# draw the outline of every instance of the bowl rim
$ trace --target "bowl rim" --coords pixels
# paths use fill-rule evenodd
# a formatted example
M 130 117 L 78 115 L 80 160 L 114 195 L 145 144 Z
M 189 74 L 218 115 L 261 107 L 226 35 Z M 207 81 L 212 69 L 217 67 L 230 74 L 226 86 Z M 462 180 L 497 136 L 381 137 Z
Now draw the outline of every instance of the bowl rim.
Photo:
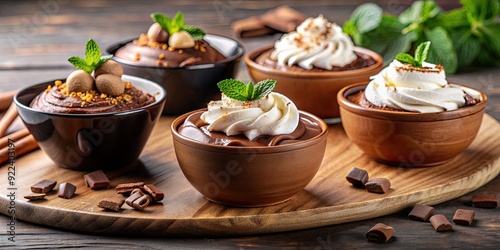
M 243 45 L 238 41 L 229 37 L 220 35 L 212 34 L 207 34 L 205 35 L 212 36 L 227 39 L 236 43 L 237 45 L 237 50 L 238 50 L 236 54 L 225 59 L 227 60 L 211 63 L 203 64 L 186 66 L 182 67 L 178 66 L 174 67 L 164 67 L 155 65 L 155 66 L 142 65 L 138 65 L 132 62 L 114 56 L 114 53 L 119 49 L 134 40 L 138 39 L 138 37 L 131 38 L 111 44 L 105 49 L 106 53 L 113 55 L 112 60 L 114 60 L 125 65 L 130 66 L 142 68 L 152 68 L 174 70 L 186 70 L 199 69 L 212 68 L 223 67 L 227 64 L 232 62 L 237 61 L 242 58 L 246 51 Z
M 370 71 L 383 66 L 384 62 L 382 56 L 374 51 L 370 50 L 366 48 L 354 46 L 354 51 L 363 54 L 371 56 L 376 62 L 376 63 L 367 67 L 352 70 L 338 71 L 309 72 L 294 72 L 284 71 L 264 66 L 259 64 L 254 61 L 260 55 L 274 48 L 274 44 L 269 44 L 250 51 L 246 54 L 244 60 L 249 69 L 254 69 L 267 74 L 271 74 L 281 76 L 296 78 L 314 79 L 317 78 L 328 78 L 332 77 L 339 78 L 347 78 L 356 75 L 360 74 L 365 71 Z
M 204 143 L 195 140 L 187 137 L 179 133 L 178 129 L 189 115 L 198 112 L 207 111 L 206 107 L 201 109 L 195 110 L 181 115 L 175 118 L 171 124 L 170 127 L 172 134 L 173 140 L 188 146 L 208 151 L 214 151 L 221 152 L 221 150 L 228 153 L 241 153 L 245 151 L 253 151 L 257 150 L 259 154 L 263 154 L 284 152 L 307 147 L 319 143 L 323 140 L 327 140 L 328 130 L 328 125 L 320 118 L 310 113 L 299 110 L 299 114 L 303 115 L 307 118 L 318 124 L 321 128 L 322 132 L 314 137 L 309 139 L 284 145 L 268 146 L 254 146 L 250 147 L 234 146 L 227 146 Z
M 364 107 L 348 100 L 346 97 L 361 90 L 365 89 L 368 84 L 369 83 L 363 82 L 348 85 L 340 90 L 337 95 L 337 101 L 340 108 L 359 115 L 370 117 L 390 119 L 402 121 L 416 121 L 427 122 L 447 120 L 456 119 L 472 115 L 479 112 L 484 111 L 488 97 L 482 92 L 467 86 L 462 85 L 449 82 L 447 83 L 470 89 L 480 92 L 482 100 L 478 103 L 472 106 L 462 107 L 455 110 L 429 113 L 423 113 L 403 111 L 391 111 L 368 107 Z
M 34 90 L 39 88 L 42 89 L 40 92 L 34 95 L 30 102 L 43 91 L 43 88 L 57 80 L 63 80 L 61 79 L 50 80 L 45 82 L 32 85 L 26 87 L 17 92 L 14 97 L 13 100 L 18 108 L 30 111 L 35 113 L 44 114 L 50 116 L 55 116 L 72 118 L 79 117 L 98 117 L 121 116 L 125 116 L 138 113 L 143 112 L 152 107 L 162 104 L 166 100 L 167 94 L 166 90 L 161 85 L 149 80 L 131 75 L 127 75 L 123 74 L 121 78 L 125 81 L 130 81 L 135 87 L 144 91 L 146 90 L 140 88 L 138 85 L 150 86 L 156 89 L 157 94 L 153 93 L 148 93 L 155 96 L 155 102 L 148 105 L 137 108 L 136 109 L 118 112 L 108 112 L 104 113 L 84 114 L 60 113 L 55 113 L 37 110 L 30 107 L 22 103 L 18 98 L 22 95 L 28 94 Z M 159 94 L 160 98 L 156 98 Z M 160 106 L 163 108 L 163 105 Z

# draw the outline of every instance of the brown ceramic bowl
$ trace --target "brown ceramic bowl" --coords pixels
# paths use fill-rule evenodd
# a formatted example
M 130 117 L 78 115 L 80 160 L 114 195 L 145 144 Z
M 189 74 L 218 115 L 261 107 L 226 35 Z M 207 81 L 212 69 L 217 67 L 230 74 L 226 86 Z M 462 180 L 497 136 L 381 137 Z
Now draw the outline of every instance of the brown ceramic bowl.
M 122 79 L 130 82 L 137 88 L 147 93 L 155 95 L 156 101 L 149 105 L 129 111 L 109 113 L 89 114 L 60 114 L 44 112 L 30 108 L 31 101 L 49 85 L 54 83 L 54 81 L 45 82 L 28 87 L 20 91 L 14 98 L 21 118 L 30 132 L 34 136 L 40 147 L 55 163 L 62 167 L 75 170 L 115 169 L 126 166 L 137 160 L 147 141 L 153 128 L 160 117 L 166 97 L 166 91 L 159 85 L 147 80 L 127 75 L 123 75 Z
M 234 206 L 251 207 L 272 205 L 286 201 L 303 189 L 313 178 L 321 165 L 325 150 L 328 128 L 324 121 L 313 115 L 301 111 L 301 116 L 318 124 L 324 130 L 316 137 L 296 143 L 267 147 L 251 147 L 223 146 L 203 143 L 192 140 L 178 133 L 178 129 L 183 123 L 187 116 L 195 112 L 201 112 L 205 110 L 198 110 L 180 116 L 173 121 L 171 127 L 175 152 L 182 171 L 191 185 L 208 199 L 214 202 Z
M 193 110 L 205 107 L 208 102 L 212 100 L 220 99 L 220 91 L 216 83 L 222 80 L 235 77 L 238 71 L 239 65 L 245 51 L 242 45 L 235 40 L 222 36 L 207 34 L 204 39 L 225 56 L 228 60 L 209 64 L 195 65 L 183 67 L 140 66 L 136 63 L 119 58 L 113 57 L 123 68 L 125 74 L 131 75 L 147 79 L 160 84 L 169 93 L 169 97 L 166 102 L 164 107 L 163 114 L 170 115 L 180 115 Z M 115 54 L 117 50 L 133 40 L 130 40 L 119 42 L 110 46 L 107 50 L 108 53 Z
M 268 45 L 249 52 L 245 57 L 245 62 L 249 73 L 252 79 L 257 82 L 266 79 L 274 79 L 278 81 L 275 91 L 283 94 L 291 99 L 296 104 L 297 108 L 313 114 L 323 119 L 336 118 L 340 117 L 339 108 L 336 100 L 338 91 L 348 85 L 359 82 L 368 81 L 370 76 L 377 74 L 383 68 L 383 58 L 375 52 L 364 48 L 355 47 L 356 53 L 366 54 L 376 60 L 376 64 L 360 69 L 336 72 L 287 72 L 267 67 L 256 63 L 255 60 L 261 54 L 273 49 L 273 45 Z
M 432 166 L 444 163 L 463 152 L 473 141 L 480 127 L 487 99 L 486 95 L 482 94 L 482 101 L 473 106 L 460 108 L 456 110 L 436 113 L 420 113 L 389 111 L 373 108 L 366 108 L 349 101 L 346 97 L 366 88 L 366 83 L 359 83 L 344 88 L 339 92 L 338 99 L 343 127 L 348 137 L 366 154 L 381 162 L 402 167 L 419 167 Z

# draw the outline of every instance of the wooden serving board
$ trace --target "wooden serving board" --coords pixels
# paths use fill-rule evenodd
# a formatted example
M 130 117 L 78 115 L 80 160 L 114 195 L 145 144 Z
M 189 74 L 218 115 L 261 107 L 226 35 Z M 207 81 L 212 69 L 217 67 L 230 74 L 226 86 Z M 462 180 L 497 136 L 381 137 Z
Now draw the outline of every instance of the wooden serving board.
M 287 202 L 273 206 L 256 208 L 239 208 L 223 206 L 208 201 L 189 184 L 180 170 L 175 157 L 170 130 L 171 117 L 163 117 L 157 125 L 140 158 L 133 166 L 118 170 L 106 172 L 113 187 L 121 183 L 141 181 L 153 183 L 167 194 L 161 203 L 150 206 L 142 211 L 134 211 L 125 204 L 120 212 L 105 211 L 96 206 L 101 198 L 117 196 L 112 188 L 101 190 L 91 190 L 85 186 L 83 176 L 86 172 L 73 171 L 57 167 L 40 149 L 16 160 L 14 191 L 8 189 L 8 165 L 0 166 L 0 176 L 5 180 L 0 182 L 0 212 L 18 219 L 69 230 L 125 235 L 172 236 L 201 235 L 205 236 L 258 234 L 310 228 L 368 219 L 393 213 L 418 203 L 431 205 L 458 197 L 478 188 L 496 177 L 500 172 L 500 123 L 485 114 L 479 134 L 468 149 L 449 163 L 430 168 L 400 168 L 381 164 L 367 157 L 348 140 L 340 124 L 330 126 L 327 148 L 323 164 L 315 177 L 307 187 Z M 33 202 L 28 201 L 22 197 L 30 192 L 29 187 L 42 179 L 52 179 L 61 182 L 71 182 L 77 186 L 76 196 L 70 199 L 58 198 L 55 190 L 48 194 L 45 200 Z M 386 194 L 377 194 L 354 188 L 344 179 L 348 171 L 355 166 L 367 170 L 371 178 L 380 177 L 388 178 L 392 183 L 391 189 Z M 15 201 L 11 202 L 8 192 L 15 192 Z M 9 212 L 9 208 L 14 202 L 15 214 Z

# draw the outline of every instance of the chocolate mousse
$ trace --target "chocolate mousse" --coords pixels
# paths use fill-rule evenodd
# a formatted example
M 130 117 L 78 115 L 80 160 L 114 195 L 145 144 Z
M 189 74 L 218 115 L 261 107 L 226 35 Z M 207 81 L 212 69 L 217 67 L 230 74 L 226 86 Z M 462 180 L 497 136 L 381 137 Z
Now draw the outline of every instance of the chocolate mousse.
M 207 111 L 197 111 L 187 117 L 183 124 L 177 129 L 180 134 L 199 142 L 224 146 L 272 146 L 283 145 L 310 139 L 322 133 L 322 128 L 316 123 L 309 120 L 300 113 L 294 103 L 288 97 L 272 91 L 276 84 L 275 80 L 265 80 L 255 84 L 251 83 L 245 84 L 232 78 L 219 82 L 218 86 L 222 93 L 221 100 L 209 102 Z
M 331 23 L 321 15 L 316 18 L 308 18 L 297 27 L 296 31 L 291 32 L 284 35 L 274 44 L 274 48 L 265 52 L 258 56 L 255 60 L 258 64 L 283 71 L 298 72 L 317 72 L 342 71 L 353 70 L 367 67 L 375 64 L 376 60 L 368 55 L 354 51 L 354 44 L 347 34 L 343 33 L 341 27 L 334 23 Z
M 237 135 L 229 136 L 223 133 L 216 131 L 209 131 L 207 123 L 200 119 L 203 111 L 199 111 L 192 114 L 187 117 L 183 125 L 178 130 L 179 133 L 191 139 L 204 143 L 226 146 L 241 146 L 245 147 L 256 146 L 270 146 L 283 145 L 310 139 L 318 135 L 322 132 L 321 128 L 315 123 L 302 116 L 301 116 L 297 127 L 291 134 L 269 135 L 261 135 L 251 140 L 241 134 Z
M 341 67 L 339 66 L 332 66 L 332 68 L 328 70 L 322 68 L 314 67 L 311 69 L 305 69 L 299 66 L 295 65 L 280 64 L 276 61 L 271 59 L 270 56 L 274 50 L 270 50 L 263 53 L 256 58 L 255 62 L 261 65 L 283 71 L 294 72 L 328 72 L 341 71 L 354 70 L 363 68 L 368 67 L 376 63 L 375 59 L 374 59 L 368 55 L 359 53 L 355 53 L 357 57 L 354 61 L 348 64 Z
M 85 53 L 86 57 L 82 58 L 74 56 L 67 59 L 78 69 L 71 73 L 64 82 L 60 80 L 56 80 L 53 85 L 48 85 L 46 89 L 34 98 L 30 104 L 31 108 L 45 112 L 55 113 L 88 114 L 118 112 L 136 109 L 150 104 L 155 102 L 155 97 L 136 88 L 129 82 L 122 80 L 123 70 L 119 64 L 109 59 L 113 56 L 102 56 L 98 45 L 91 38 L 87 43 Z
M 125 82 L 125 91 L 122 95 L 115 97 L 92 90 L 85 93 L 68 92 L 66 84 L 61 81 L 55 81 L 54 85 L 49 85 L 46 90 L 34 98 L 30 105 L 33 108 L 44 112 L 55 113 L 88 114 L 118 112 L 136 109 L 150 104 L 155 102 L 155 97 L 151 95 L 143 93 L 142 91 L 136 88 L 129 82 Z
M 139 38 L 127 44 L 116 51 L 115 57 L 126 61 L 132 64 L 142 66 L 173 67 L 183 67 L 192 65 L 209 64 L 227 60 L 221 53 L 210 45 L 207 41 L 203 40 L 204 32 L 197 27 L 184 25 L 184 18 L 179 11 L 173 19 L 159 13 L 153 13 L 151 16 L 154 22 L 149 29 L 147 34 L 145 33 L 141 34 Z

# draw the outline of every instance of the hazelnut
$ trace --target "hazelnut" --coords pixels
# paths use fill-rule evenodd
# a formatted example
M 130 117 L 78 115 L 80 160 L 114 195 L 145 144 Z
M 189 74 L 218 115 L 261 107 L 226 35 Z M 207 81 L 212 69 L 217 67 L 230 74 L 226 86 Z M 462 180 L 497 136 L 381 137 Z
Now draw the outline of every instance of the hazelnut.
M 124 93 L 125 88 L 125 84 L 120 77 L 112 74 L 101 74 L 103 75 L 99 75 L 96 79 L 96 86 L 99 91 L 99 92 L 112 96 L 118 96 Z
M 193 38 L 188 32 L 184 31 L 180 31 L 170 35 L 169 42 L 169 46 L 178 49 L 192 48 L 195 44 L 195 40 Z
M 108 60 L 95 69 L 94 73 L 94 77 L 96 77 L 103 74 L 112 74 L 121 77 L 123 74 L 123 69 L 121 65 L 116 62 L 112 60 Z
M 66 81 L 66 85 L 69 91 L 72 92 L 85 92 L 93 89 L 94 87 L 94 78 L 88 73 L 82 70 L 75 70 L 77 71 L 73 71 L 67 78 Z
M 152 24 L 148 30 L 147 37 L 148 35 L 148 40 L 154 42 L 167 42 L 168 40 L 168 32 L 162 29 L 161 25 L 160 24 L 155 22 L 155 23 Z

